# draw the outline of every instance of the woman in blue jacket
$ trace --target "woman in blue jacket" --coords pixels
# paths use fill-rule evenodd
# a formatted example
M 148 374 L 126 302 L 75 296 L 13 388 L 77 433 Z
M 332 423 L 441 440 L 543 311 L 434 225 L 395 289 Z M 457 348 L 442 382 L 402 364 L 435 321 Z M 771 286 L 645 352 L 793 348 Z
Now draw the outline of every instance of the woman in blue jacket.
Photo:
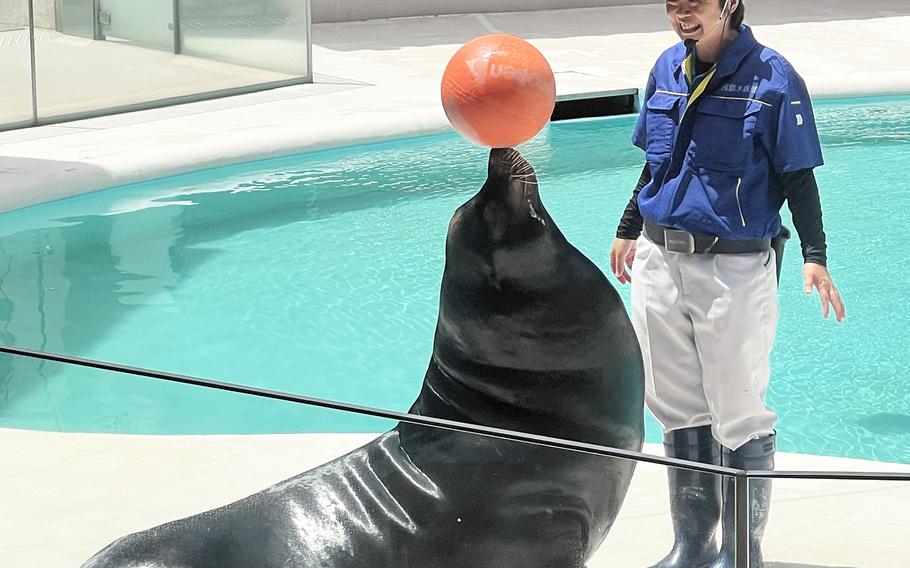
M 668 456 L 750 470 L 773 470 L 776 414 L 764 404 L 777 318 L 777 260 L 770 242 L 783 231 L 779 212 L 786 200 L 803 248 L 805 293 L 819 292 L 825 318 L 832 307 L 838 321 L 845 319 L 844 304 L 826 267 L 826 245 L 814 168 L 823 164 L 811 103 L 802 79 L 782 56 L 757 42 L 748 26 L 743 25 L 743 0 L 665 0 L 671 25 L 683 41 L 663 52 L 651 72 L 632 142 L 646 152 L 646 166 L 621 220 L 611 252 L 611 268 L 621 283 L 631 282 L 633 322 L 641 344 L 645 365 L 647 406 L 665 429 L 664 445 Z M 672 551 L 655 568 L 732 568 L 734 551 L 732 482 L 722 487 L 717 476 L 671 469 L 669 475 L 675 541 Z M 760 542 L 767 519 L 771 488 L 768 479 L 750 482 L 750 566 L 763 567 Z M 722 516 L 724 529 L 719 552 L 714 532 Z

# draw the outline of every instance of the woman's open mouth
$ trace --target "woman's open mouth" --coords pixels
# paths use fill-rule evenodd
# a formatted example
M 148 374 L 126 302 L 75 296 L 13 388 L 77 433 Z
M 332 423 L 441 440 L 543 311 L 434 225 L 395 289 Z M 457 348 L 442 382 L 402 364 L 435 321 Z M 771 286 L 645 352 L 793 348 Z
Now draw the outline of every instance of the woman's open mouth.
M 696 22 L 685 22 L 679 21 L 679 28 L 682 33 L 686 35 L 693 35 L 701 30 L 701 25 Z

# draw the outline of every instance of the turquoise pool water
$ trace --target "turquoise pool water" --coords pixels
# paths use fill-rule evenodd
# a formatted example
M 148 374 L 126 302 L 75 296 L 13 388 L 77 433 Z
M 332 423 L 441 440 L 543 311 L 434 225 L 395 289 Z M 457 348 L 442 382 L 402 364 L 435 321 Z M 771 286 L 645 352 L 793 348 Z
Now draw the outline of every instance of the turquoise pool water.
M 486 153 L 449 134 L 321 152 L 193 173 L 56 202 L 0 215 L 0 339 L 8 344 L 236 382 L 404 411 L 418 392 L 432 346 L 446 227 L 452 212 L 479 188 L 485 177 Z M 822 103 L 817 109 L 827 165 L 818 171 L 828 231 L 832 272 L 844 294 L 849 314 L 845 326 L 822 320 L 817 299 L 802 294 L 799 247 L 790 244 L 779 295 L 782 309 L 769 402 L 780 414 L 780 443 L 782 450 L 910 462 L 910 356 L 905 306 L 907 244 L 910 240 L 910 194 L 903 166 L 910 162 L 910 98 L 876 98 Z M 240 433 L 382 430 L 387 424 L 343 413 L 311 410 L 294 405 L 4 356 L 0 360 L 0 426 L 69 431 L 152 433 Z M 555 123 L 522 150 L 538 172 L 544 202 L 566 236 L 604 270 L 615 225 L 640 171 L 642 156 L 628 141 L 635 117 Z M 648 417 L 648 440 L 660 440 L 658 426 Z M 628 304 L 628 287 L 619 289 Z

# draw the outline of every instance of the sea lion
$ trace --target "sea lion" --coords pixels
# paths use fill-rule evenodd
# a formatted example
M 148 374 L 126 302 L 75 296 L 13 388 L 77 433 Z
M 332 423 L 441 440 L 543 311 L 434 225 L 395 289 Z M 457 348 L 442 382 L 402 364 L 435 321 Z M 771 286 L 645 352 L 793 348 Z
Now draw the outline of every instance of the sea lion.
M 122 538 L 91 558 L 83 568 L 580 568 L 605 537 L 620 508 L 633 472 L 635 462 L 402 423 L 364 447 L 232 504 Z M 487 180 L 479 192 L 456 211 L 449 225 L 437 327 L 431 361 L 412 413 L 638 451 L 643 440 L 643 368 L 638 343 L 621 299 L 600 270 L 566 240 L 540 201 L 534 169 L 513 148 L 490 151 Z

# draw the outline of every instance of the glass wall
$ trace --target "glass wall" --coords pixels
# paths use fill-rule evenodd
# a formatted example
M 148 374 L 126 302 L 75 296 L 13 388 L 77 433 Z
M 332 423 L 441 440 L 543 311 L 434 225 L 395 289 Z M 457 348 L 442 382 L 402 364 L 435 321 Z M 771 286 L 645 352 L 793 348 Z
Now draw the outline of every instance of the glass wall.
M 765 556 L 771 560 L 785 560 L 795 567 L 835 566 L 849 568 L 902 568 L 908 566 L 907 537 L 910 532 L 910 480 L 842 479 L 773 479 L 769 520 L 764 537 Z M 874 464 L 879 467 L 891 464 Z
M 28 0 L 0 0 L 0 129 L 7 125 L 12 127 L 30 124 L 33 119 L 32 98 L 32 86 Z
M 95 0 L 56 0 L 53 4 L 55 13 L 53 26 L 38 24 L 38 28 L 55 29 L 63 34 L 91 39 L 96 39 L 98 33 L 97 28 L 98 24 L 96 16 Z M 50 5 L 47 1 L 44 5 Z
M 247 66 L 260 66 L 275 72 L 301 76 L 309 74 L 309 66 L 306 51 L 298 49 L 300 38 L 307 37 L 307 3 L 290 0 L 222 0 L 200 1 L 180 1 L 180 53 Z
M 232 538 L 238 552 L 247 549 L 250 558 L 284 551 L 263 543 L 292 541 L 281 533 L 302 537 L 296 552 L 316 565 L 431 568 L 497 566 L 517 568 L 578 565 L 577 558 L 597 556 L 606 562 L 657 555 L 668 542 L 663 526 L 655 525 L 631 541 L 607 534 L 628 496 L 629 520 L 609 531 L 624 535 L 638 530 L 642 514 L 666 518 L 666 504 L 639 488 L 633 500 L 629 484 L 637 468 L 644 479 L 662 478 L 662 466 L 482 435 L 370 416 L 361 433 L 320 433 L 274 436 L 133 436 L 68 434 L 22 430 L 0 430 L 0 447 L 17 459 L 0 469 L 0 498 L 4 504 L 0 522 L 6 565 L 24 567 L 80 566 L 92 555 L 121 536 L 231 503 L 271 487 L 234 518 L 251 540 L 244 545 L 240 532 Z M 246 421 L 252 407 L 266 407 L 283 416 L 290 426 L 334 421 L 347 412 L 111 372 L 89 369 L 69 393 L 97 406 L 98 419 L 106 419 L 120 398 L 116 390 L 138 381 L 163 390 L 169 400 L 160 412 L 192 412 L 210 415 L 230 414 L 236 422 Z M 35 372 L 33 383 L 8 392 L 9 396 L 28 396 L 27 389 L 39 394 L 48 384 Z M 24 357 L 0 353 L 13 366 L 28 364 Z M 350 551 L 376 562 L 350 564 Z M 186 403 L 197 393 L 207 398 L 203 404 Z M 63 364 L 46 362 L 44 375 Z M 435 562 L 442 551 L 452 562 Z M 500 563 L 478 562 L 481 558 L 498 558 Z M 649 543 L 645 540 L 659 534 L 665 538 Z M 236 565 L 267 565 L 260 560 Z
M 311 81 L 309 35 L 309 0 L 31 0 L 0 0 L 0 129 L 53 122 L 251 91 L 264 88 Z M 31 73 L 33 56 L 35 64 L 34 90 Z
M 551 566 L 651 566 L 674 547 L 674 527 L 667 487 L 668 474 L 691 489 L 732 483 L 734 470 L 492 429 L 472 425 L 335 404 L 333 408 L 318 407 L 300 397 L 240 386 L 237 392 L 169 381 L 89 368 L 67 393 L 96 409 L 96 420 L 107 420 L 123 399 L 118 390 L 138 381 L 162 390 L 168 402 L 155 410 L 164 413 L 192 412 L 214 417 L 224 414 L 241 423 L 262 415 L 252 408 L 267 406 L 293 427 L 336 421 L 341 413 L 364 417 L 361 433 L 315 433 L 257 436 L 170 436 L 100 435 L 0 429 L 0 448 L 6 458 L 0 472 L 0 523 L 5 565 L 19 567 L 77 566 L 117 538 L 245 499 L 244 504 L 159 531 L 155 539 L 175 537 L 174 542 L 210 543 L 212 553 L 289 554 L 282 548 L 263 545 L 269 542 L 293 543 L 297 560 L 349 559 L 352 549 L 376 566 L 429 567 L 504 566 L 524 568 Z M 768 495 L 768 480 L 740 474 L 747 500 L 738 526 L 721 522 L 724 531 L 738 531 L 749 542 L 748 518 L 762 535 L 761 548 L 767 567 L 905 567 L 905 539 L 910 520 L 910 474 L 894 463 L 890 473 L 776 472 Z M 44 396 L 56 386 L 46 378 L 67 364 L 0 352 L 0 406 L 11 397 Z M 720 504 L 703 502 L 711 491 L 691 490 L 673 508 L 697 507 L 699 515 L 678 516 L 685 534 L 713 531 L 721 516 Z M 33 367 L 32 382 L 13 385 L 2 382 L 10 367 Z M 226 549 L 217 541 L 228 527 L 237 528 Z M 761 484 L 764 497 L 759 497 L 753 484 Z

